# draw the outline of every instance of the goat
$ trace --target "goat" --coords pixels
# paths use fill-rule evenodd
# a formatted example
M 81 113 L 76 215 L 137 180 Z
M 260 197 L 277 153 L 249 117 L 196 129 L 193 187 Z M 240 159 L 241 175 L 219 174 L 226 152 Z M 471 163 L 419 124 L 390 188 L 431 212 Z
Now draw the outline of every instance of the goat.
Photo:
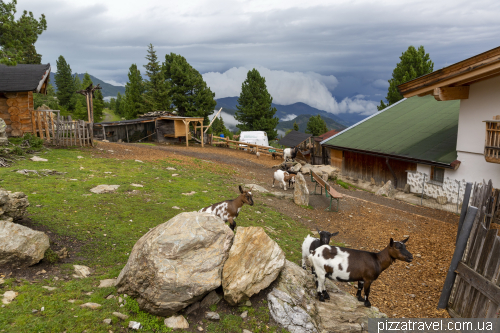
M 277 158 L 278 156 L 278 154 L 274 152 L 273 151 L 272 156 L 273 160 Z
M 334 281 L 347 282 L 358 281 L 358 290 L 356 295 L 359 301 L 364 301 L 364 305 L 368 307 L 372 306 L 369 300 L 370 287 L 374 280 L 396 260 L 411 262 L 413 258 L 412 254 L 407 250 L 405 244 L 409 237 L 397 243 L 391 238 L 388 247 L 377 253 L 326 245 L 322 245 L 310 253 L 309 258 L 313 265 L 317 275 L 317 290 L 319 301 L 323 302 L 330 297 L 326 291 L 324 282 L 326 277 Z M 364 299 L 361 295 L 361 289 L 364 289 Z
M 279 169 L 274 172 L 273 183 L 272 187 L 276 186 L 274 185 L 276 180 L 279 184 L 281 189 L 282 185 L 285 191 L 287 190 L 286 186 L 286 182 L 288 182 L 290 187 L 292 183 L 295 183 L 295 179 L 296 173 L 292 173 Z
M 299 149 L 298 145 L 297 147 L 287 148 L 283 150 L 283 155 L 285 163 L 288 159 L 289 157 L 292 161 L 293 160 L 295 159 L 297 154 L 299 150 Z
M 257 156 L 255 157 L 260 158 L 260 154 L 257 150 L 256 155 Z
M 321 231 L 317 228 L 320 238 L 315 238 L 308 235 L 304 240 L 302 247 L 302 268 L 306 271 L 306 261 L 308 258 L 310 253 L 314 250 L 323 245 L 329 245 L 331 237 L 333 237 L 339 234 L 339 232 L 331 233 L 327 231 Z M 311 261 L 311 270 L 312 274 L 315 274 L 314 265 L 313 267 Z
M 225 222 L 229 222 L 230 230 L 234 230 L 236 226 L 236 222 L 234 219 L 238 216 L 242 206 L 246 203 L 252 206 L 254 205 L 253 196 L 251 191 L 253 188 L 249 190 L 243 190 L 240 184 L 239 188 L 240 194 L 236 199 L 223 201 L 201 209 L 200 208 L 199 212 L 205 212 L 210 213 L 221 218 Z

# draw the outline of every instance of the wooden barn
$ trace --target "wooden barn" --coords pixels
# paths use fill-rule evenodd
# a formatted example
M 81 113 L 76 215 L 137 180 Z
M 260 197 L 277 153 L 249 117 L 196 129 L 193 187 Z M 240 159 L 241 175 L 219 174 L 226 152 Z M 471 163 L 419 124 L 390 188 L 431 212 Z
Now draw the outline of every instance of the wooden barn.
M 398 188 L 404 188 L 407 183 L 408 173 L 417 172 L 417 165 L 427 165 L 432 169 L 430 181 L 439 184 L 443 184 L 444 169 L 455 169 L 461 164 L 457 160 L 457 141 L 458 121 L 460 101 L 437 102 L 432 96 L 406 98 L 405 99 L 322 141 L 320 145 L 330 150 L 331 165 L 342 169 L 342 175 L 371 182 L 372 178 L 376 184 L 390 180 Z
M 321 142 L 328 138 L 329 138 L 336 134 L 340 132 L 340 130 L 335 130 L 335 129 L 327 132 L 317 137 L 313 137 L 313 146 L 311 149 L 311 165 L 327 165 L 331 164 L 331 149 L 321 145 Z
M 51 68 L 50 64 L 40 65 L 19 64 L 15 66 L 0 65 L 0 116 L 5 122 L 7 126 L 6 132 L 8 136 L 20 137 L 27 133 L 33 133 L 35 128 L 33 113 L 34 109 L 33 98 L 33 93 L 46 93 L 46 89 Z

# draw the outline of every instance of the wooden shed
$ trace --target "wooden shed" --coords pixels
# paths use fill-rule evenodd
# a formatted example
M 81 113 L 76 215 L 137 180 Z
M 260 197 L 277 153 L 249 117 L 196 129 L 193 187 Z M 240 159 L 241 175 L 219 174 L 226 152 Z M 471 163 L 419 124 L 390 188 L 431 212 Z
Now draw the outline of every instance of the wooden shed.
M 94 123 L 94 138 L 98 139 L 107 140 L 111 142 L 116 142 L 121 141 L 126 142 L 149 141 L 154 141 L 155 137 L 155 118 L 139 118 L 139 119 Z
M 33 93 L 46 93 L 46 89 L 51 68 L 50 64 L 40 65 L 19 64 L 15 66 L 0 65 L 0 116 L 5 122 L 7 126 L 6 132 L 9 137 L 12 136 L 17 137 L 22 136 L 26 133 L 34 133 L 34 120 L 33 113 L 34 109 L 33 98 Z

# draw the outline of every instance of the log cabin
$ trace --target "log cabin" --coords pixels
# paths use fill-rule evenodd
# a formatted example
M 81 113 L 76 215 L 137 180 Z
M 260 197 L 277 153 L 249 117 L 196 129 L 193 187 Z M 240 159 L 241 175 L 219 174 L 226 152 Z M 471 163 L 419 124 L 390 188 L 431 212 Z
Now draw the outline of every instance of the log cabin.
M 34 108 L 33 97 L 33 93 L 46 93 L 50 71 L 50 64 L 35 65 L 27 64 L 19 64 L 15 66 L 0 65 L 0 118 L 4 120 L 7 126 L 6 131 L 8 137 L 20 137 L 27 133 L 33 133 L 33 114 Z

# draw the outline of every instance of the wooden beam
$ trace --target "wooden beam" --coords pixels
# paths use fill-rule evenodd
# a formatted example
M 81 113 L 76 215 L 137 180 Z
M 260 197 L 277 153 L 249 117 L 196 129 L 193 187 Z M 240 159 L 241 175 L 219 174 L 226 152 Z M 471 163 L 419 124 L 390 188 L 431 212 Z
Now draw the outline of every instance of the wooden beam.
M 500 298 L 500 288 L 470 268 L 462 262 L 460 262 L 457 267 L 457 271 L 462 279 L 475 288 L 483 294 L 494 302 L 498 302 Z
M 214 121 L 218 116 L 221 111 L 222 111 L 222 106 L 220 109 L 209 124 L 205 131 L 205 132 L 208 131 L 208 130 L 211 126 Z
M 204 146 L 204 134 L 205 134 L 203 130 L 203 121 L 199 121 L 201 125 L 201 145 L 203 149 Z
M 438 101 L 446 101 L 455 100 L 468 99 L 469 95 L 469 86 L 459 86 L 457 87 L 444 87 L 434 88 L 433 93 L 434 98 Z

